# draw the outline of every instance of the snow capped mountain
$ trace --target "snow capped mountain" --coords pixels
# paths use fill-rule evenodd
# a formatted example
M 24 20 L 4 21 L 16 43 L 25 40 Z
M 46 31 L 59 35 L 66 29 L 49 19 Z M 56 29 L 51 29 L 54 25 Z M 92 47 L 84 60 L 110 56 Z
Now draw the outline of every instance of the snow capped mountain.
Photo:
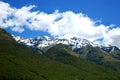
M 34 39 L 30 38 L 25 38 L 18 36 L 16 36 L 12 35 L 15 40 L 19 43 L 23 43 L 28 46 L 33 46 L 32 42 L 34 42 L 32 40 Z
M 25 38 L 18 36 L 13 36 L 14 38 L 17 42 L 22 43 L 28 46 L 35 46 L 39 48 L 40 47 L 44 47 L 51 46 L 61 43 L 72 47 L 72 49 L 76 48 L 80 48 L 84 46 L 90 45 L 96 47 L 94 46 L 98 46 L 97 45 L 85 39 L 82 39 L 78 37 L 71 37 L 70 39 L 70 36 L 68 40 L 68 38 L 66 39 L 65 37 L 61 38 L 63 37 L 59 38 L 52 38 L 45 36 L 41 36 L 34 38 Z
M 115 50 L 119 50 L 117 47 L 109 45 L 102 45 L 94 44 L 94 43 L 89 41 L 85 39 L 81 39 L 81 38 L 75 35 L 71 34 L 67 34 L 62 37 L 56 38 L 51 38 L 47 36 L 39 36 L 35 38 L 25 38 L 18 36 L 13 36 L 14 39 L 19 43 L 21 43 L 26 45 L 30 47 L 37 48 L 41 49 L 42 48 L 50 46 L 53 46 L 58 44 L 61 43 L 66 45 L 73 50 L 82 48 L 83 47 L 87 46 L 98 47 L 102 49 L 103 51 L 107 52 L 111 52 Z

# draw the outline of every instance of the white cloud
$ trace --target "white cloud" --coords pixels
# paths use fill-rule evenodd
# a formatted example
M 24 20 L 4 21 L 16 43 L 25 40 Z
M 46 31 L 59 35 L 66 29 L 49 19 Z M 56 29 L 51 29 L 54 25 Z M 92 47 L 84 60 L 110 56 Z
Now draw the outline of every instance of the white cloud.
M 8 27 L 7 23 L 8 25 L 7 21 L 8 23 L 8 18 L 12 15 L 13 15 L 15 9 L 10 7 L 11 6 L 7 3 L 1 2 L 0 0 L 0 26 L 4 28 L 7 28 Z M 10 25 L 10 24 L 9 23 L 9 25 Z
M 29 29 L 34 31 L 35 30 L 47 32 L 51 34 L 52 36 L 56 37 L 56 36 L 60 37 L 68 33 L 76 35 L 89 40 L 91 41 L 95 41 L 102 38 L 103 39 L 103 43 L 111 44 L 119 47 L 120 49 L 120 28 L 118 27 L 115 28 L 113 24 L 107 26 L 101 23 L 101 24 L 97 22 L 100 20 L 93 20 L 89 17 L 86 15 L 82 13 L 75 13 L 71 11 L 61 12 L 60 12 L 57 10 L 54 12 L 50 14 L 44 13 L 45 12 L 35 11 L 30 11 L 35 7 L 37 6 L 33 5 L 27 6 L 23 6 L 23 7 L 18 9 L 14 7 L 12 7 L 7 3 L 0 1 L 0 27 L 3 28 L 11 28 L 11 30 L 22 33 L 25 29 L 24 29 L 25 27 Z
M 106 38 L 106 43 L 110 42 L 111 45 L 114 45 L 119 47 L 120 49 L 120 28 L 116 28 L 111 30 L 108 32 L 109 39 L 107 40 Z

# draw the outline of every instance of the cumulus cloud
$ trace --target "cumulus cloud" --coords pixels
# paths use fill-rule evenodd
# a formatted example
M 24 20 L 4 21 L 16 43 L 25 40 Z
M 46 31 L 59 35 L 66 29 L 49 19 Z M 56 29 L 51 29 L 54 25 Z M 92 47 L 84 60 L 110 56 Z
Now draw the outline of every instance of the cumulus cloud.
M 120 48 L 120 26 L 119 28 L 115 28 L 109 31 L 107 35 L 108 35 L 109 39 L 104 38 L 106 39 L 104 39 L 105 41 L 104 42 L 108 44 L 111 43 L 109 44 L 114 45 Z
M 107 44 L 111 44 L 119 47 L 120 49 L 120 28 L 118 27 L 114 27 L 116 26 L 112 24 L 110 25 L 105 25 L 101 23 L 98 22 L 98 19 L 97 21 L 93 20 L 89 17 L 86 15 L 82 13 L 75 13 L 71 11 L 61 12 L 58 11 L 60 10 L 54 10 L 56 11 L 50 14 L 44 12 L 38 11 L 32 11 L 33 8 L 36 7 L 35 5 L 25 6 L 22 7 L 18 9 L 19 8 L 12 7 L 7 3 L 0 1 L 0 16 L 1 14 L 0 21 L 0 27 L 3 28 L 11 28 L 11 30 L 22 33 L 25 29 L 26 28 L 27 28 L 34 31 L 34 30 L 47 32 L 53 36 L 54 37 L 60 37 L 68 33 L 76 35 L 81 37 L 82 38 L 88 39 L 88 40 L 97 42 L 97 43 L 101 42 Z M 100 39 L 102 39 L 102 41 L 97 41 Z

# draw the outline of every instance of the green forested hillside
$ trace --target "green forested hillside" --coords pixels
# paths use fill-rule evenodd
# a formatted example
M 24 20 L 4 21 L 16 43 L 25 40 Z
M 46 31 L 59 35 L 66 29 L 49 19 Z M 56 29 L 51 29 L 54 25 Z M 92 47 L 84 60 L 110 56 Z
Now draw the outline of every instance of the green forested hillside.
M 38 53 L 33 51 L 25 46 L 17 43 L 7 32 L 1 29 L 0 30 L 0 80 L 119 80 L 120 78 L 119 72 L 117 71 L 100 66 L 93 63 L 87 62 L 83 60 L 78 59 L 74 53 L 69 50 L 68 50 L 64 48 L 61 53 L 61 48 L 57 48 L 55 49 L 59 51 L 55 51 L 54 52 L 54 48 L 50 48 L 53 50 L 48 50 L 48 53 L 52 54 L 53 53 L 58 55 L 53 57 L 55 57 L 56 58 L 54 59 L 50 59 Z M 55 60 L 57 59 L 56 57 L 58 57 L 58 60 Z
M 53 60 L 64 63 L 65 64 L 66 64 L 76 67 L 76 68 L 81 70 L 82 71 L 86 71 L 82 73 L 85 74 L 86 74 L 87 71 L 87 74 L 90 74 L 85 77 L 89 79 L 88 80 L 92 79 L 88 77 L 90 77 L 90 76 L 94 79 L 96 78 L 97 80 L 98 76 L 102 78 L 99 79 L 104 80 L 105 76 L 110 76 L 111 74 L 112 76 L 111 71 L 113 71 L 113 73 L 117 76 L 116 72 L 117 73 L 119 74 L 119 70 L 114 69 L 114 67 L 116 68 L 115 66 L 119 67 L 118 65 L 120 64 L 115 63 L 113 59 L 113 62 L 109 63 L 110 62 L 105 62 L 108 60 L 109 56 L 102 53 L 100 55 L 99 50 L 97 55 L 96 50 L 93 51 L 93 55 L 91 51 L 91 53 L 86 54 L 86 57 L 85 54 L 83 58 L 83 55 L 78 54 L 74 52 L 66 46 L 62 44 L 58 44 L 58 45 L 52 47 L 47 50 L 45 54 L 46 56 Z M 104 56 L 102 57 L 106 59 L 100 60 L 100 56 Z M 98 64 L 98 65 L 96 64 L 97 62 L 98 61 L 99 64 L 101 61 L 102 65 Z M 91 60 L 90 59 L 87 60 L 87 58 L 92 58 L 91 59 Z M 92 60 L 96 60 L 94 61 L 96 61 L 96 63 L 93 61 Z M 87 55 L 89 54 L 89 56 Z M 85 57 L 86 59 L 84 59 Z M 112 60 L 111 58 L 110 60 Z M 90 60 L 89 62 L 88 60 L 89 60 Z M 112 65 L 112 69 L 111 67 Z M 97 75 L 97 79 L 96 77 Z M 112 64 L 113 63 L 115 64 Z M 96 75 L 93 75 L 94 74 Z

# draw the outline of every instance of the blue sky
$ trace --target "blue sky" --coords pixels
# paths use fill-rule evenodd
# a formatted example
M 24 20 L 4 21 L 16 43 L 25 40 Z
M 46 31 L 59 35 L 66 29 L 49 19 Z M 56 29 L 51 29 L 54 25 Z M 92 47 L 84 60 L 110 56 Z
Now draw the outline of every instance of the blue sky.
M 89 17 L 94 19 L 98 19 L 102 20 L 102 23 L 107 24 L 111 24 L 111 23 L 115 24 L 120 25 L 120 16 L 119 18 L 120 12 L 120 7 L 119 9 L 120 5 L 120 0 L 23 0 L 25 1 L 21 0 L 2 0 L 5 2 L 9 3 L 12 7 L 21 8 L 23 6 L 35 5 L 38 7 L 33 10 L 37 10 L 42 11 L 47 13 L 51 13 L 55 11 L 57 9 L 61 12 L 68 11 L 68 10 L 72 11 L 76 13 L 80 13 L 81 12 L 88 15 Z
M 119 46 L 116 42 L 118 42 L 120 39 L 120 4 L 119 6 L 120 0 L 1 0 L 0 7 L 1 23 L 1 27 L 6 29 L 9 32 L 15 35 L 17 35 L 25 37 L 36 37 L 41 35 L 45 35 L 53 37 L 59 36 L 60 37 L 68 33 L 77 35 L 81 37 L 81 38 L 85 38 L 91 41 L 103 40 L 101 41 L 104 43 L 113 44 Z

